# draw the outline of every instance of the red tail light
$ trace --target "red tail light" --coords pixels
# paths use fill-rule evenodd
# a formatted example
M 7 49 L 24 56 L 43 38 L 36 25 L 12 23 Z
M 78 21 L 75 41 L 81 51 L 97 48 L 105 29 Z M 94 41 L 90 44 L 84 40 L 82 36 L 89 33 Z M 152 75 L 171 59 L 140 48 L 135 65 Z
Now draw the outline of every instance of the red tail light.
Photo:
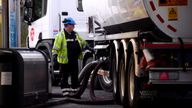
M 166 72 L 161 72 L 159 77 L 161 77 L 158 79 L 163 80 L 169 80 L 169 74 Z

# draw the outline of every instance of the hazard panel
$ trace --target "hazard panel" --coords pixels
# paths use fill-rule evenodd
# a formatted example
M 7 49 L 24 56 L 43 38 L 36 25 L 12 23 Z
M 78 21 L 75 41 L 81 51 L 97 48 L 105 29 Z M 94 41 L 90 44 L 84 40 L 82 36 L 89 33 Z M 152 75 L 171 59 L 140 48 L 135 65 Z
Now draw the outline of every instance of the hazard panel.
M 159 0 L 159 6 L 184 6 L 188 5 L 188 0 Z
M 175 6 L 175 8 L 168 8 L 168 19 L 169 21 L 173 21 L 178 20 L 178 10 Z

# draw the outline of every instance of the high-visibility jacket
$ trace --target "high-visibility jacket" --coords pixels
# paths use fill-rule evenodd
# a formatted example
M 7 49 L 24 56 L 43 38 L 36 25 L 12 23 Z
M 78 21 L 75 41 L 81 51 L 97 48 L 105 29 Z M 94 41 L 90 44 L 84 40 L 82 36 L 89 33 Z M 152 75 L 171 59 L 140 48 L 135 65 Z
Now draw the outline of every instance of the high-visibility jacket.
M 58 55 L 57 58 L 58 63 L 65 64 L 69 63 L 68 62 L 68 55 L 67 42 L 66 38 L 65 33 L 63 30 L 62 32 L 58 33 L 55 38 L 54 44 L 52 49 L 52 53 L 54 54 L 56 53 Z M 77 40 L 79 43 L 81 50 L 87 45 L 87 42 L 83 39 L 81 37 L 77 32 L 76 35 Z M 83 58 L 82 51 L 79 56 L 79 59 L 82 59 L 82 56 Z

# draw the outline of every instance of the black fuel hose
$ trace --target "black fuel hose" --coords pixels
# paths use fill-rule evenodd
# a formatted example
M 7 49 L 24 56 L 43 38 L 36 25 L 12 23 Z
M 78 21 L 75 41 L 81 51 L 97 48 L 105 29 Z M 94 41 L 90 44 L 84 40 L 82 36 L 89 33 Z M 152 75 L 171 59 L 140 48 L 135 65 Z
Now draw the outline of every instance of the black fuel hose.
M 106 63 L 110 61 L 107 59 L 106 60 L 102 60 L 98 62 L 96 67 L 95 67 L 93 72 L 92 75 L 90 82 L 90 86 L 89 87 L 91 100 L 97 102 L 95 101 L 109 102 L 109 103 L 112 102 L 110 103 L 114 102 L 114 99 L 110 97 L 99 97 L 95 96 L 94 87 L 95 78 L 96 78 L 98 70 L 103 66 L 106 64 L 108 64 Z
M 89 63 L 82 69 L 82 70 L 79 74 L 78 78 L 80 83 L 80 86 L 77 92 L 71 95 L 69 96 L 71 97 L 63 97 L 62 94 L 59 94 L 55 93 L 51 95 L 51 98 L 62 98 L 64 99 L 60 100 L 61 103 L 65 103 L 70 102 L 80 104 L 96 105 L 100 104 L 98 105 L 109 104 L 114 104 L 114 103 L 113 99 L 100 99 L 100 101 L 97 97 L 97 99 L 92 99 L 92 97 L 95 97 L 95 94 L 93 93 L 92 92 L 94 88 L 94 84 L 91 83 L 90 86 L 91 86 L 90 93 L 91 100 L 89 99 L 77 99 L 72 97 L 81 97 L 81 96 L 84 92 L 88 84 L 88 81 L 93 70 L 94 70 L 94 73 L 96 68 L 100 66 L 103 61 L 94 61 Z M 95 79 L 95 77 L 93 77 L 90 79 Z
M 73 97 L 80 97 L 82 95 L 86 88 L 88 84 L 88 81 L 90 77 L 91 73 L 97 65 L 98 63 L 98 61 L 95 61 L 88 63 L 82 70 L 79 74 L 78 78 L 80 85 L 79 90 L 75 93 L 71 96 Z

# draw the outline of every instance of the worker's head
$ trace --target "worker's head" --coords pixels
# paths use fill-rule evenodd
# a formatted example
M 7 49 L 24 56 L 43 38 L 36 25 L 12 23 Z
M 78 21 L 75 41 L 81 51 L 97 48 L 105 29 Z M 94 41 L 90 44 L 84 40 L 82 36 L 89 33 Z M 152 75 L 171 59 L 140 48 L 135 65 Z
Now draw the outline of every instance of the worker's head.
M 68 32 L 74 31 L 73 30 L 74 28 L 76 23 L 75 22 L 71 17 L 67 17 L 69 18 L 65 18 L 63 21 L 65 28 Z

